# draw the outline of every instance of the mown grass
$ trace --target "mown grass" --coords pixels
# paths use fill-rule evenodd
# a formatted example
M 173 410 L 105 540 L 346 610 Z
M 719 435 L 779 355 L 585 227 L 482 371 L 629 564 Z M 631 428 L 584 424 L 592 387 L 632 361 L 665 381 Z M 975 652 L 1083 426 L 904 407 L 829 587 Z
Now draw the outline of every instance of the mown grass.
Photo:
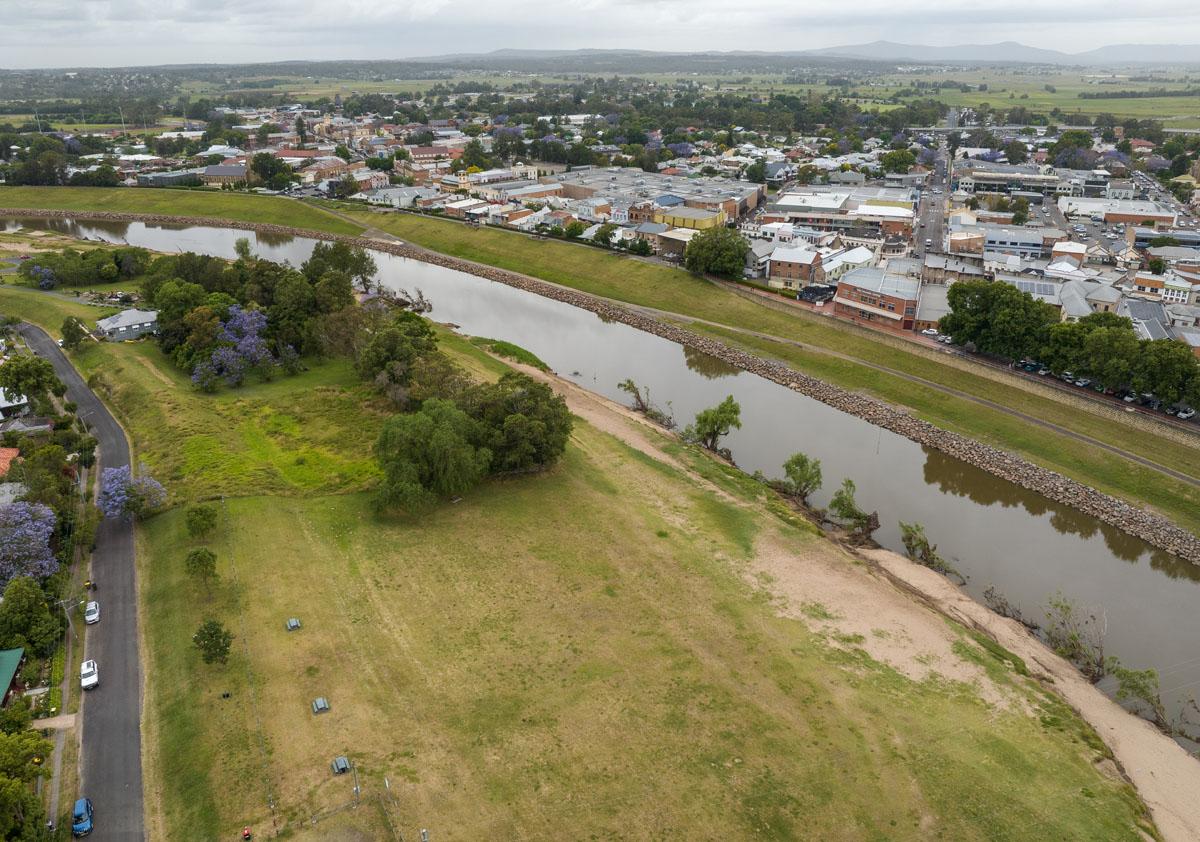
M 1100 753 L 1078 736 L 1086 728 L 1060 704 L 1050 725 L 1024 712 L 1024 703 L 992 709 L 972 688 L 938 679 L 915 682 L 868 658 L 852 641 L 835 644 L 784 618 L 738 572 L 759 537 L 776 529 L 803 553 L 835 552 L 819 538 L 747 505 L 759 492 L 724 483 L 733 501 L 700 490 L 678 467 L 655 468 L 607 435 L 580 423 L 563 463 L 545 475 L 489 484 L 419 518 L 376 518 L 364 495 L 233 498 L 211 541 L 223 579 L 210 593 L 186 579 L 181 561 L 190 545 L 179 509 L 153 519 L 142 529 L 139 553 L 149 669 L 146 723 L 153 780 L 158 781 L 165 837 L 217 838 L 267 820 L 267 789 L 287 823 L 349 800 L 349 783 L 329 775 L 329 759 L 343 752 L 357 764 L 365 796 L 378 794 L 386 776 L 399 803 L 393 817 L 406 837 L 422 827 L 447 838 L 578 838 L 1061 839 L 1135 840 L 1146 821 L 1133 791 L 1094 769 Z M 188 639 L 206 616 L 220 617 L 238 635 L 228 667 L 203 666 Z M 1043 697 L 1006 663 L 972 644 L 968 660 L 984 659 L 1005 690 L 1037 707 Z M 318 694 L 330 698 L 332 712 L 314 718 L 308 704 Z M 289 615 L 301 618 L 303 630 L 288 634 L 282 624 Z
M 205 217 L 282 225 L 341 234 L 358 235 L 362 230 L 349 222 L 297 201 L 278 197 L 232 192 L 136 188 L 10 187 L 0 187 L 0 207 L 101 211 Z

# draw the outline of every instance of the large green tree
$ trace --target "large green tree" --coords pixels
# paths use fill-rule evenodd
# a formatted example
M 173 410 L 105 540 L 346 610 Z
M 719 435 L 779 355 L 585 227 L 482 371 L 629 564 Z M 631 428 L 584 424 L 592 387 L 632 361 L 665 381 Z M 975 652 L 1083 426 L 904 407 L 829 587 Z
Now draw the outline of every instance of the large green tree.
M 475 445 L 478 435 L 478 424 L 452 402 L 440 399 L 425 400 L 418 412 L 395 416 L 385 423 L 375 444 L 375 453 L 384 475 L 376 495 L 376 505 L 382 509 L 393 507 L 414 511 L 426 507 L 438 498 L 464 493 L 480 481 L 486 473 L 491 460 L 490 450 Z
M 686 247 L 684 264 L 687 269 L 697 275 L 712 274 L 737 280 L 743 276 L 745 267 L 745 258 L 749 247 L 746 241 L 736 230 L 724 227 L 716 227 L 701 232 L 694 236 Z
M 520 373 L 508 373 L 496 383 L 478 388 L 466 399 L 468 412 L 480 422 L 479 443 L 491 452 L 490 470 L 494 473 L 507 473 L 539 470 L 555 462 L 564 451 L 572 429 L 572 416 L 563 399 L 552 391 L 549 386 Z
M 49 392 L 58 395 L 65 394 L 65 386 L 57 376 L 51 363 L 39 357 L 28 355 L 14 356 L 0 367 L 0 386 L 11 396 L 22 395 L 31 400 Z
M 1197 360 L 1189 346 L 1182 342 L 1168 339 L 1144 342 L 1133 373 L 1133 384 L 1138 391 L 1152 393 L 1166 404 L 1172 404 L 1184 400 L 1200 404 L 1200 380 L 1197 369 Z
M 965 281 L 951 285 L 947 295 L 951 312 L 941 319 L 941 329 L 952 336 L 956 344 L 972 343 L 978 351 L 1011 360 L 1033 355 L 1043 346 L 1048 328 L 1058 320 L 1054 308 L 1004 282 Z

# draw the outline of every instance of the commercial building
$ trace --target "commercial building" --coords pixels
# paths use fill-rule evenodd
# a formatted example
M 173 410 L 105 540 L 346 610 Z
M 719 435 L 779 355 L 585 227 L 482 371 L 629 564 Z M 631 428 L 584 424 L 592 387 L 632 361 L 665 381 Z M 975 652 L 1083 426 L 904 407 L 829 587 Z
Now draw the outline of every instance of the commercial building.
M 840 232 L 862 244 L 892 236 L 908 240 L 911 235 L 914 221 L 915 193 L 911 189 L 866 187 L 858 189 L 807 187 L 789 191 L 776 197 L 768 206 L 761 220 L 763 224 L 782 222 L 822 231 Z
M 768 284 L 773 287 L 788 289 L 798 289 L 812 284 L 823 283 L 825 276 L 822 266 L 822 255 L 817 251 L 802 245 L 797 247 L 779 246 L 771 253 L 768 261 L 767 276 Z
M 1130 200 L 1099 198 L 1062 197 L 1058 201 L 1058 207 L 1065 216 L 1098 218 L 1109 224 L 1120 223 L 1137 225 L 1148 222 L 1152 223 L 1156 226 L 1175 226 L 1177 219 L 1177 213 L 1166 205 L 1146 200 Z
M 610 167 L 606 168 L 585 167 L 542 178 L 562 185 L 562 195 L 569 199 L 585 199 L 598 196 L 631 206 L 646 204 L 661 208 L 681 206 L 723 213 L 726 220 L 733 220 L 760 206 L 766 197 L 766 186 L 742 181 L 649 173 L 637 168 Z M 631 213 L 629 222 L 648 221 L 653 218 L 653 210 L 648 210 L 645 218 L 635 218 Z
M 921 290 L 920 279 L 895 273 L 879 267 L 868 267 L 852 270 L 839 279 L 836 293 L 833 300 L 835 315 L 852 321 L 895 332 L 912 331 L 915 325 Z
M 986 194 L 1009 195 L 1020 192 L 1052 196 L 1058 194 L 1061 178 L 1048 168 L 1011 165 L 971 160 L 956 166 L 953 174 L 952 189 L 970 194 Z

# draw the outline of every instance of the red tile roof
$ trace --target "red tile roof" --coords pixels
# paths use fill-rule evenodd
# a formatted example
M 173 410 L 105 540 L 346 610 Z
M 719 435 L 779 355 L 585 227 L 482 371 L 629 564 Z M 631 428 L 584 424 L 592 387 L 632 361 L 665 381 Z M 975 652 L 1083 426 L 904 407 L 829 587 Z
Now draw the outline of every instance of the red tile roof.
M 20 457 L 20 451 L 16 448 L 6 448 L 0 447 L 0 477 L 6 476 L 13 462 Z

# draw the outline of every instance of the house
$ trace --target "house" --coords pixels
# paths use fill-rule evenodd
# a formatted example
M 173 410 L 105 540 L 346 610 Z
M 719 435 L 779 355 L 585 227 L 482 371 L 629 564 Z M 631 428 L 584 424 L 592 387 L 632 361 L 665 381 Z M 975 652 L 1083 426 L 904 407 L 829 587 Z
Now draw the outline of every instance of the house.
M 22 662 L 24 653 L 23 648 L 0 650 L 0 686 L 3 690 L 3 694 L 0 700 L 0 706 L 8 703 L 13 681 Z
M 0 447 L 0 479 L 6 476 L 12 465 L 20 456 L 20 451 L 18 448 L 4 447 Z
M 745 258 L 744 277 L 751 279 L 763 278 L 768 272 L 770 256 L 777 247 L 776 242 L 760 239 L 753 239 L 749 243 Z
M 107 341 L 120 341 L 139 338 L 145 335 L 157 333 L 157 311 L 146 311 L 135 309 L 128 309 L 97 322 L 98 331 Z
M 879 267 L 865 267 L 850 271 L 840 278 L 834 300 L 834 315 L 856 322 L 891 331 L 912 331 L 916 322 L 921 286 L 920 279 L 893 273 Z
M 11 432 L 17 435 L 31 435 L 50 432 L 53 428 L 53 423 L 51 419 L 38 416 L 24 415 L 6 419 L 0 423 L 0 435 Z
M 23 395 L 11 395 L 6 392 L 3 387 L 0 387 L 0 418 L 9 418 L 24 413 L 28 408 L 28 399 Z

